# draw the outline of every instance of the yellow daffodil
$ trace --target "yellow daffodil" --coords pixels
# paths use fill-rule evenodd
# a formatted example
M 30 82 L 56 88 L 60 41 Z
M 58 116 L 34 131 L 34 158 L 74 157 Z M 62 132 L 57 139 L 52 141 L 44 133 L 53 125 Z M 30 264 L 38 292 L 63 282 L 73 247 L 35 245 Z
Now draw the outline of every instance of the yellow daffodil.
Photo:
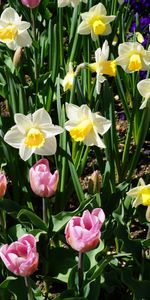
M 145 108 L 147 104 L 149 99 L 150 99 L 150 79 L 143 79 L 145 80 L 141 80 L 137 85 L 137 88 L 138 90 L 142 97 L 143 96 L 145 98 L 143 102 L 140 107 L 140 109 L 141 109 Z
M 18 13 L 12 8 L 10 7 L 11 8 L 6 8 L 2 13 L 0 19 L 0 42 L 2 42 L 6 44 L 10 49 L 15 50 L 19 47 L 21 47 L 30 46 L 32 41 L 30 36 L 27 30 L 30 26 L 30 24 L 29 22 L 21 21 L 21 18 L 23 17 L 19 17 Z
M 62 82 L 63 90 L 66 91 L 72 88 L 74 78 L 75 74 L 74 70 L 73 69 L 72 63 L 69 63 L 69 70 L 64 78 Z
M 73 140 L 77 142 L 82 142 L 88 146 L 96 145 L 96 146 L 101 148 L 105 148 L 105 146 L 102 140 L 99 135 L 100 134 L 101 136 L 105 134 L 109 129 L 111 125 L 111 121 L 101 116 L 98 112 L 94 113 L 93 113 L 87 105 L 83 105 L 79 107 L 77 105 L 71 104 L 66 103 L 66 113 L 69 120 L 65 123 L 65 128 L 70 134 Z
M 119 65 L 128 73 L 129 73 L 142 70 L 148 70 L 150 67 L 150 50 L 145 50 L 143 46 L 140 43 L 136 42 L 125 42 L 121 44 L 120 44 L 118 48 L 118 53 L 119 55 L 116 60 L 118 65 Z
M 104 41 L 102 48 L 98 48 L 95 52 L 95 58 L 96 62 L 88 65 L 91 70 L 92 71 L 97 73 L 96 88 L 96 90 L 98 94 L 100 93 L 101 83 L 103 83 L 106 79 L 103 75 L 103 74 L 112 76 L 116 76 L 116 64 L 115 60 L 109 61 L 108 62 L 109 50 L 108 42 L 105 39 L 105 43 Z
M 101 3 L 98 4 L 90 8 L 89 12 L 82 13 L 81 16 L 83 21 L 81 23 L 78 28 L 78 33 L 81 34 L 86 35 L 91 33 L 91 36 L 94 41 L 96 40 L 99 35 L 109 35 L 111 32 L 111 27 L 109 23 L 113 21 L 114 20 L 116 16 L 113 15 L 107 16 L 107 12 L 103 4 Z
M 135 187 L 136 188 L 131 189 L 127 192 L 127 196 L 128 195 L 136 199 L 134 201 L 132 205 L 132 206 L 136 208 L 137 206 L 143 204 L 141 205 L 147 206 L 146 217 L 147 221 L 150 222 L 150 184 L 146 185 L 142 178 L 140 178 L 139 182 L 139 186 Z
M 5 135 L 4 138 L 5 142 L 15 148 L 19 149 L 19 153 L 21 158 L 25 161 L 30 157 L 33 153 L 41 155 L 51 155 L 55 154 L 57 145 L 55 135 L 62 133 L 63 129 L 59 126 L 53 126 L 51 118 L 48 113 L 44 108 L 36 110 L 32 115 L 30 114 L 26 116 L 20 113 L 16 113 L 14 117 L 16 125 L 11 128 Z
M 70 6 L 76 7 L 80 2 L 80 0 L 58 0 L 58 7 L 63 7 L 68 6 L 72 5 Z M 82 2 L 87 3 L 87 0 L 81 0 Z

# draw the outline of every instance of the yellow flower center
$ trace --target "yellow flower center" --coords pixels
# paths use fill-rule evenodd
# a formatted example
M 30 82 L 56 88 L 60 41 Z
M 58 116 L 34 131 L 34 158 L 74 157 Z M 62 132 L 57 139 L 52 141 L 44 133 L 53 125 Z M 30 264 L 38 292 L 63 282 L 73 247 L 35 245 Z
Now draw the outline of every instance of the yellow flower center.
M 114 60 L 112 61 L 104 61 L 101 63 L 102 69 L 102 73 L 108 75 L 112 76 L 116 76 L 116 61 Z
M 5 42 L 12 42 L 15 38 L 18 32 L 17 27 L 14 25 L 10 25 L 8 26 L 0 29 L 0 41 Z
M 31 128 L 28 132 L 25 140 L 24 143 L 28 148 L 36 147 L 37 148 L 41 148 L 45 142 L 45 137 L 44 135 L 39 129 L 35 128 Z
M 143 203 L 141 203 L 145 206 L 150 206 L 150 188 L 143 188 L 140 192 L 142 199 Z
M 99 16 L 95 16 L 91 18 L 90 17 L 89 23 L 91 27 L 92 27 L 95 34 L 98 35 L 103 34 L 105 32 L 106 28 L 106 24 L 101 20 Z
M 77 126 L 70 130 L 70 134 L 71 136 L 76 142 L 83 141 L 85 138 L 89 133 L 93 127 L 93 124 L 91 120 L 86 120 L 88 119 L 84 120 Z
M 141 58 L 139 54 L 135 53 L 136 54 L 132 54 L 129 61 L 128 69 L 131 71 L 137 71 L 141 70 L 142 66 Z

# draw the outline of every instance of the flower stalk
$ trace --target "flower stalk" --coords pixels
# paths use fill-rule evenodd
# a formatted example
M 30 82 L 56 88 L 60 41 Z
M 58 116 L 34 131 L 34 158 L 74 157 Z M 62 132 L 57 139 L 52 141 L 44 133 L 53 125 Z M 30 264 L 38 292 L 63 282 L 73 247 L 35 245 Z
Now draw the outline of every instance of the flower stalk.
M 83 274 L 84 276 L 83 271 L 83 253 L 81 252 L 79 252 L 78 267 L 78 283 L 79 295 L 82 296 L 83 296 L 83 281 L 84 277 Z
M 34 300 L 33 294 L 32 291 L 29 280 L 29 278 L 25 276 L 24 278 L 25 282 L 25 284 L 27 291 L 27 299 L 30 300 Z

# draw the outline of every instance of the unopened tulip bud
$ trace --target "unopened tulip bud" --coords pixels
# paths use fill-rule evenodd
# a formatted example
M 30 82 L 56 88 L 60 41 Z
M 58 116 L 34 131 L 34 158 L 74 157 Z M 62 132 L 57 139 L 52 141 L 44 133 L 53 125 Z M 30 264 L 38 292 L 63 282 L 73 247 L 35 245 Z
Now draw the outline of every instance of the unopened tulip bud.
M 90 178 L 88 186 L 88 192 L 91 194 L 95 194 L 100 192 L 102 179 L 101 176 L 100 172 L 97 170 L 93 172 Z
M 43 158 L 44 159 L 40 159 L 37 163 L 32 166 L 29 172 L 30 184 L 32 189 L 35 194 L 41 197 L 50 197 L 56 193 L 54 192 L 56 192 L 59 180 L 59 174 L 57 170 L 56 170 L 53 175 L 50 171 L 49 164 L 48 160 Z
M 5 175 L 1 170 L 0 172 L 0 198 L 1 198 L 5 195 L 7 187 L 7 180 Z
M 30 8 L 34 8 L 38 6 L 40 4 L 41 0 L 21 0 L 22 4 Z
M 14 55 L 13 58 L 13 63 L 16 68 L 19 64 L 20 64 L 22 55 L 24 50 L 22 49 L 24 48 L 18 47 L 20 48 L 16 48 L 18 49 L 16 50 Z

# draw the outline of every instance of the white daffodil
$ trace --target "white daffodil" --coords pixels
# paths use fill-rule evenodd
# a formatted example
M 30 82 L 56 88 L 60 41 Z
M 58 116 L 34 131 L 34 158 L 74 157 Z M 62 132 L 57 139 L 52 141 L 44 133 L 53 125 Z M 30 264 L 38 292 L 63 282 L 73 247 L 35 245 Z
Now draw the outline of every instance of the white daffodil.
M 128 195 L 136 199 L 134 201 L 132 205 L 132 206 L 136 208 L 137 206 L 143 204 L 141 205 L 147 206 L 146 217 L 147 221 L 150 222 L 150 184 L 146 185 L 142 178 L 140 178 L 139 182 L 139 186 L 136 187 L 128 191 L 127 194 Z
M 145 98 L 143 102 L 140 107 L 140 109 L 141 109 L 145 108 L 147 104 L 149 99 L 150 99 L 150 79 L 143 79 L 145 80 L 140 80 L 142 81 L 138 82 L 137 87 L 138 90 L 142 97 L 143 96 Z
M 78 28 L 78 33 L 81 34 L 86 35 L 91 33 L 91 36 L 94 41 L 96 40 L 99 35 L 109 35 L 111 32 L 111 27 L 109 23 L 113 21 L 114 20 L 116 16 L 113 15 L 107 16 L 107 12 L 103 4 L 101 3 L 98 4 L 90 8 L 89 12 L 82 13 L 81 16 L 83 21 L 81 23 Z
M 72 5 L 70 6 L 76 7 L 81 1 L 85 3 L 87 3 L 87 0 L 80 0 L 82 1 L 78 0 L 58 0 L 58 7 L 63 7 L 68 6 Z
M 106 79 L 107 78 L 103 76 L 103 74 L 112 76 L 116 76 L 116 60 L 108 61 L 109 52 L 109 48 L 108 43 L 105 39 L 105 43 L 104 41 L 102 48 L 98 48 L 95 52 L 95 58 L 96 62 L 88 65 L 91 70 L 92 71 L 97 73 L 96 88 L 96 90 L 98 94 L 100 93 L 101 85 Z
M 105 146 L 102 140 L 99 135 L 103 135 L 107 132 L 111 125 L 111 121 L 110 121 L 103 117 L 97 112 L 96 113 L 92 113 L 90 109 L 87 105 L 83 105 L 79 107 L 77 105 L 71 104 L 66 103 L 66 113 L 69 120 L 65 123 L 65 128 L 70 134 L 73 140 L 77 142 L 82 142 L 88 146 L 96 145 L 97 146 L 101 148 L 105 148 Z
M 125 42 L 121 44 L 120 44 L 118 48 L 118 53 L 119 55 L 116 60 L 118 65 L 119 65 L 126 71 L 124 72 L 130 73 L 136 71 L 144 70 L 148 70 L 150 67 L 150 50 L 145 50 L 143 46 L 140 43 L 136 42 Z
M 62 82 L 63 90 L 66 91 L 72 88 L 74 78 L 75 74 L 74 70 L 73 69 L 72 63 L 69 63 L 69 70 L 64 78 Z
M 21 158 L 25 161 L 30 157 L 33 153 L 41 155 L 51 155 L 55 154 L 57 145 L 55 135 L 59 134 L 63 132 L 63 128 L 59 126 L 53 126 L 51 118 L 48 113 L 44 108 L 36 110 L 32 115 L 30 114 L 26 116 L 20 113 L 15 114 L 14 118 L 16 125 L 11 128 L 5 135 L 4 138 L 5 142 L 15 148 L 19 149 L 19 153 Z
M 27 30 L 30 26 L 30 23 L 25 21 L 21 21 L 22 16 L 21 18 L 18 14 L 14 9 L 10 7 L 11 8 L 6 8 L 2 13 L 0 19 L 0 42 L 2 42 L 6 44 L 10 49 L 15 50 L 19 47 L 21 47 L 30 46 L 32 41 L 30 36 Z

